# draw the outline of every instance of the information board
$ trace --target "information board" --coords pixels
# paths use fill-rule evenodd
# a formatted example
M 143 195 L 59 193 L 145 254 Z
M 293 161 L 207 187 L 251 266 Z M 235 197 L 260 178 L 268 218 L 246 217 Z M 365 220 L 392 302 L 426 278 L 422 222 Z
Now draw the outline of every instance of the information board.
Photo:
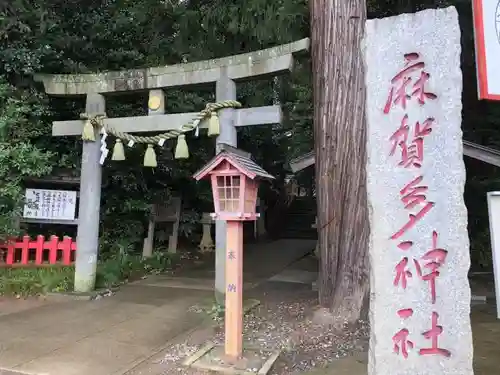
M 77 191 L 59 190 L 35 189 L 26 189 L 25 198 L 25 204 L 23 218 L 38 219 L 75 220 Z

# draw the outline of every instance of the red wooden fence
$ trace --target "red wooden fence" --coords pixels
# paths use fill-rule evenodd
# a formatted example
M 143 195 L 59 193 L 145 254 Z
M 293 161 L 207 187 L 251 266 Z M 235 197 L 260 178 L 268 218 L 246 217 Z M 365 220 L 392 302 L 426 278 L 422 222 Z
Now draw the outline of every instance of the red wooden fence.
M 73 265 L 76 248 L 76 242 L 70 237 L 64 237 L 61 242 L 57 236 L 51 236 L 49 241 L 45 241 L 44 236 L 40 235 L 33 241 L 29 236 L 25 236 L 20 240 L 11 240 L 4 243 L 0 244 L 0 267 L 17 267 L 59 265 Z

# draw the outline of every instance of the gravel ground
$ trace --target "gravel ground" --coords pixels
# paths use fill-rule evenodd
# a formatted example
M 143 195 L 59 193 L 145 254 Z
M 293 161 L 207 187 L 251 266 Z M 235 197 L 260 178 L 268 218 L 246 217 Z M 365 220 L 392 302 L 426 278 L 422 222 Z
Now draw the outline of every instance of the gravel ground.
M 311 320 L 314 311 L 317 307 L 317 293 L 312 291 L 305 285 L 285 283 L 265 283 L 262 287 L 249 293 L 252 298 L 258 298 L 262 304 L 246 315 L 244 321 L 244 338 L 246 343 L 264 350 L 273 350 L 280 349 L 282 352 L 269 374 L 280 375 L 299 374 L 316 367 L 321 367 L 326 364 L 350 354 L 366 350 L 368 345 L 369 328 L 367 322 L 360 322 L 355 329 L 334 330 L 324 326 L 315 325 Z M 223 325 L 214 328 L 195 331 L 181 342 L 176 343 L 163 352 L 162 357 L 156 364 L 162 368 L 162 374 L 166 375 L 177 374 L 195 375 L 208 373 L 198 370 L 185 368 L 182 363 L 187 357 L 194 353 L 209 340 L 219 344 L 224 344 Z

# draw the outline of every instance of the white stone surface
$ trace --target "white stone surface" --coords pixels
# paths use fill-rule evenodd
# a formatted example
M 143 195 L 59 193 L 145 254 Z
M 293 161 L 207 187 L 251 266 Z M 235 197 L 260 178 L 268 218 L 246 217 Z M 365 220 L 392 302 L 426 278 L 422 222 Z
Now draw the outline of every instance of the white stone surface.
M 472 375 L 472 339 L 470 323 L 470 289 L 467 277 L 470 264 L 467 228 L 467 213 L 463 199 L 465 176 L 462 151 L 461 110 L 462 77 L 460 67 L 460 32 L 457 12 L 453 6 L 445 9 L 430 10 L 383 19 L 367 21 L 363 54 L 366 68 L 368 147 L 367 179 L 370 214 L 371 303 L 370 314 L 372 334 L 370 344 L 369 375 Z M 424 90 L 438 96 L 434 99 L 427 97 L 424 105 L 420 105 L 416 96 L 408 99 L 406 109 L 394 104 L 387 115 L 384 110 L 392 86 L 391 79 L 405 67 L 404 54 L 418 53 L 420 58 L 411 62 L 408 67 L 419 61 L 425 62 L 424 71 L 431 74 Z M 400 166 L 402 149 L 399 138 L 393 156 L 391 136 L 398 129 L 406 113 L 409 127 L 407 146 L 412 145 L 416 121 L 420 122 L 422 128 L 426 119 L 433 117 L 432 132 L 423 136 L 423 157 L 418 168 L 411 162 L 409 167 Z M 423 276 L 430 273 L 422 257 L 433 248 L 433 231 L 437 232 L 437 247 L 448 251 L 436 282 L 436 301 L 432 302 L 429 281 L 419 277 L 414 260 L 420 262 Z M 426 196 L 426 200 L 406 209 L 399 192 L 417 176 L 424 176 L 418 186 L 427 186 L 429 190 L 417 192 Z M 450 356 L 420 353 L 421 349 L 432 347 L 432 340 L 424 337 L 424 333 L 432 328 L 433 311 L 439 315 L 437 324 L 444 330 L 438 337 L 439 347 L 449 351 Z M 417 214 L 427 202 L 435 203 L 424 217 L 397 239 L 390 239 L 409 219 L 409 213 Z M 413 344 L 413 348 L 408 347 L 407 359 L 402 355 L 403 349 L 399 343 L 399 355 L 395 351 L 394 335 L 402 329 L 408 329 L 408 338 Z M 397 273 L 395 267 L 405 256 L 408 260 L 407 286 L 394 285 Z M 421 70 L 416 70 L 407 76 L 412 79 L 408 87 L 409 96 L 414 92 L 413 85 L 421 75 Z M 398 311 L 412 308 L 412 315 L 406 319 L 399 316 Z M 397 247 L 402 241 L 412 241 L 412 246 L 404 250 Z

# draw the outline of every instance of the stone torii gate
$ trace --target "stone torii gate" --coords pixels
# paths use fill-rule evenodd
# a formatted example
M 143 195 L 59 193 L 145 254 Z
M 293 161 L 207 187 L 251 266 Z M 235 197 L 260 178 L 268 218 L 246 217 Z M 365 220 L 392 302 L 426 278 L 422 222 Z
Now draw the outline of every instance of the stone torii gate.
M 98 74 L 76 74 L 72 75 L 46 74 L 36 75 L 35 79 L 43 83 L 46 94 L 56 96 L 86 96 L 86 113 L 90 115 L 105 114 L 105 96 L 130 92 L 149 91 L 149 103 L 148 116 L 116 118 L 104 118 L 104 126 L 123 132 L 162 132 L 179 129 L 195 117 L 197 113 L 165 114 L 165 99 L 163 90 L 175 87 L 215 83 L 216 101 L 236 100 L 236 82 L 266 76 L 276 76 L 290 71 L 293 66 L 293 54 L 308 50 L 310 40 L 306 38 L 295 42 L 255 52 L 204 61 L 143 69 L 109 72 Z M 101 193 L 100 134 L 96 128 L 95 133 L 95 142 L 83 142 L 80 193 L 79 218 L 77 236 L 77 250 L 75 277 L 75 292 L 86 292 L 94 290 L 98 250 L 100 202 Z M 273 124 L 281 123 L 282 113 L 279 105 L 252 108 L 234 109 L 223 109 L 219 111 L 220 133 L 216 141 L 216 153 L 220 152 L 220 144 L 227 144 L 237 148 L 236 128 L 242 126 Z M 216 269 L 215 286 L 217 299 L 223 301 L 225 290 L 224 270 L 225 266 L 226 230 L 224 221 L 216 221 Z M 84 120 L 53 121 L 52 136 L 81 136 L 84 125 Z M 206 128 L 208 124 L 204 120 L 199 127 Z

